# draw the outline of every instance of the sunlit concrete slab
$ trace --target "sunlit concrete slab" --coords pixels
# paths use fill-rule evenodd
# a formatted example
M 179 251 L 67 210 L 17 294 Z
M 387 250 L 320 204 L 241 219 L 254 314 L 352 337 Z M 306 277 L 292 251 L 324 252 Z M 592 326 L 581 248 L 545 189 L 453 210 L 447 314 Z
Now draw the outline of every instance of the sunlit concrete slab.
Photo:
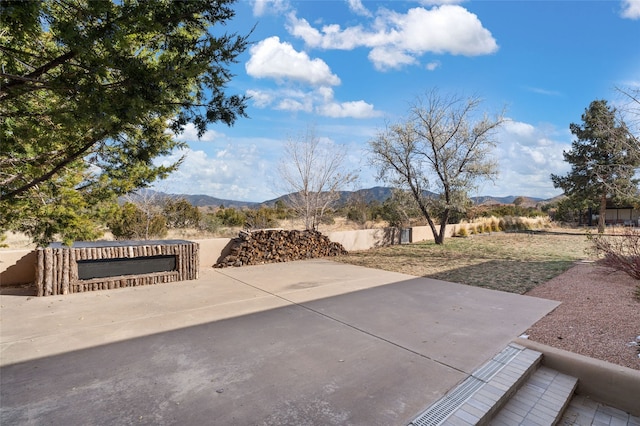
M 45 297 L 5 295 L 0 295 L 0 365 L 81 349 L 117 341 L 275 308 L 289 303 L 253 287 L 244 285 L 212 270 L 203 270 L 199 280 L 146 286 Z
M 206 269 L 197 281 L 47 298 L 2 295 L 0 390 L 2 403 L 0 424 L 178 424 L 263 425 L 304 424 L 375 425 L 406 424 L 532 324 L 556 306 L 555 302 L 320 260 L 218 270 Z
M 346 294 L 338 298 L 326 299 L 304 302 L 304 306 L 361 330 L 391 341 L 405 348 L 462 371 L 471 373 L 513 339 L 509 336 L 519 336 L 542 317 L 559 305 L 558 302 L 425 278 L 415 278 L 387 286 L 383 286 L 356 293 Z
M 313 260 L 294 262 L 259 265 L 236 268 L 227 268 L 218 270 L 223 274 L 272 294 L 285 295 L 312 290 L 321 290 L 315 292 L 320 296 L 323 292 L 327 296 L 342 294 L 358 289 L 369 288 L 410 279 L 416 277 L 410 275 L 356 266 L 323 259 L 313 259 Z

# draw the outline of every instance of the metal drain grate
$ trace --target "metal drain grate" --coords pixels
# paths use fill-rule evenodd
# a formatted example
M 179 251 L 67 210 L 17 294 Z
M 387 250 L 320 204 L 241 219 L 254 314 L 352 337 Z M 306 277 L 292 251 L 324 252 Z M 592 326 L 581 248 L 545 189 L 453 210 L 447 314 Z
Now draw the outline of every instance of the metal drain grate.
M 477 378 L 485 382 L 489 381 L 492 377 L 521 352 L 521 349 L 515 348 L 511 346 L 508 346 L 492 359 L 473 373 L 472 376 Z
M 442 398 L 431 406 L 410 423 L 410 426 L 435 426 L 440 424 L 447 418 L 473 394 L 484 385 L 484 382 L 474 377 L 470 376 L 451 392 Z
M 524 350 L 513 346 L 509 345 L 493 358 L 496 361 L 505 364 L 512 360 L 517 355 Z
M 477 370 L 453 390 L 428 408 L 421 414 L 411 422 L 409 426 L 435 426 L 439 425 L 443 422 L 459 407 L 463 404 L 478 390 L 508 363 L 519 354 L 522 350 L 511 346 L 508 346 L 491 360 Z

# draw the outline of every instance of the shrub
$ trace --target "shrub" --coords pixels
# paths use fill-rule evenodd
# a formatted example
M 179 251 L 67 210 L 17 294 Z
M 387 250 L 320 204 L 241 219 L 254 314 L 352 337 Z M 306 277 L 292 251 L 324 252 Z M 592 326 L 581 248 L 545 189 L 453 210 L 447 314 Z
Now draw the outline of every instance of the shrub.
M 200 229 L 207 232 L 214 233 L 218 231 L 223 225 L 221 219 L 214 214 L 210 213 L 207 213 L 202 216 L 199 226 Z
M 247 218 L 244 212 L 237 210 L 234 208 L 221 208 L 216 212 L 216 216 L 221 220 L 223 225 L 228 226 L 243 226 L 245 223 Z
M 496 218 L 492 218 L 490 226 L 492 232 L 499 232 L 500 230 L 499 222 Z
M 466 237 L 468 236 L 468 232 L 466 227 L 465 226 L 461 226 L 457 233 L 458 236 L 461 237 Z
M 278 223 L 275 211 L 272 209 L 264 207 L 259 208 L 261 209 L 253 210 L 249 210 L 245 212 L 247 224 L 250 228 L 255 229 L 262 229 L 275 227 Z
M 115 212 L 107 224 L 113 235 L 117 239 L 140 239 L 161 238 L 167 235 L 167 226 L 165 218 L 160 212 L 148 211 L 144 211 L 133 203 L 127 202 Z
M 331 225 L 335 224 L 335 218 L 331 211 L 330 213 L 325 213 L 324 215 L 319 218 L 319 224 L 327 225 Z
M 167 223 L 167 227 L 177 229 L 194 228 L 198 226 L 202 216 L 198 208 L 194 206 L 185 199 L 181 198 L 179 199 L 166 199 L 163 208 L 163 214 Z
M 602 257 L 598 262 L 603 265 L 625 273 L 637 280 L 640 280 L 640 231 L 629 231 L 628 233 L 621 235 L 603 236 L 605 235 L 589 236 L 589 237 L 597 254 Z

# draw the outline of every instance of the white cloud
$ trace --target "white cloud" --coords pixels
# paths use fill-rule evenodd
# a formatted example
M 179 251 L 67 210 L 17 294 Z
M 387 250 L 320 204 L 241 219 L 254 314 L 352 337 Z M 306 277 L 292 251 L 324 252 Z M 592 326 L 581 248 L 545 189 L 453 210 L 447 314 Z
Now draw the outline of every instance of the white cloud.
M 246 91 L 246 95 L 251 98 L 255 106 L 262 108 L 267 106 L 273 102 L 273 95 L 264 91 L 250 89 Z
M 430 10 L 419 8 L 410 9 L 406 14 L 400 14 L 393 12 L 388 16 L 389 23 L 398 31 L 398 37 L 394 43 L 405 49 L 418 53 L 427 52 L 459 54 L 470 56 L 481 55 L 496 52 L 497 45 L 490 32 L 484 28 L 476 15 L 457 5 L 444 5 Z
M 302 101 L 291 98 L 286 98 L 280 100 L 275 108 L 275 109 L 280 110 L 295 112 L 301 111 L 306 112 L 311 112 L 313 109 L 312 104 L 310 99 L 305 99 Z
M 567 131 L 560 131 L 548 126 L 534 126 L 530 124 L 516 121 L 508 121 L 502 128 L 498 136 L 498 144 L 495 154 L 499 163 L 500 174 L 494 186 L 483 186 L 482 191 L 491 195 L 501 196 L 514 195 L 520 195 L 547 198 L 559 195 L 562 191 L 553 187 L 550 174 L 565 174 L 569 169 L 569 165 L 564 161 L 563 150 L 569 150 L 571 146 L 571 134 Z
M 428 70 L 431 71 L 433 71 L 440 67 L 441 65 L 440 61 L 434 61 L 427 63 L 428 64 L 424 67 Z
M 322 86 L 310 91 L 286 89 L 272 90 L 268 92 L 260 91 L 247 91 L 247 94 L 253 95 L 258 102 L 254 102 L 254 106 L 261 108 L 272 107 L 278 110 L 297 112 L 305 112 L 309 113 L 314 112 L 322 116 L 336 118 L 354 118 L 359 119 L 377 117 L 383 114 L 376 110 L 374 106 L 362 100 L 342 102 L 334 100 L 334 92 L 332 88 L 327 86 Z
M 360 47 L 371 48 L 369 58 L 378 69 L 398 68 L 416 62 L 418 57 L 428 52 L 442 54 L 473 56 L 489 54 L 498 51 L 498 45 L 489 31 L 483 27 L 477 16 L 461 6 L 448 4 L 428 9 L 420 7 L 409 9 L 406 14 L 383 9 L 379 9 L 368 30 L 360 25 L 342 29 L 338 24 L 326 25 L 319 29 L 314 28 L 304 19 L 297 18 L 294 13 L 290 13 L 287 29 L 291 34 L 304 40 L 307 45 L 315 48 L 351 50 Z
M 171 155 L 158 160 L 158 164 L 171 164 L 184 155 L 185 159 L 178 170 L 173 173 L 166 179 L 156 183 L 155 188 L 164 192 L 176 194 L 207 194 L 218 198 L 247 201 L 263 201 L 271 198 L 274 194 L 268 182 L 268 176 L 271 169 L 256 145 L 233 144 L 217 151 L 210 155 L 201 150 L 195 150 L 188 149 L 177 151 Z
M 351 11 L 359 15 L 368 17 L 371 16 L 371 12 L 367 9 L 363 5 L 361 0 L 347 0 L 347 2 Z
M 253 15 L 259 17 L 268 14 L 281 14 L 285 12 L 290 8 L 288 0 L 253 0 Z
M 546 158 L 545 154 L 541 149 L 537 148 L 536 149 L 529 147 L 525 146 L 521 146 L 521 152 L 533 162 L 537 167 L 542 166 L 546 164 Z
M 621 16 L 624 18 L 636 20 L 634 19 L 640 19 L 640 0 L 623 0 L 622 3 L 623 11 L 622 9 Z
M 365 39 L 371 38 L 372 34 L 367 34 L 361 26 L 352 27 L 342 30 L 340 26 L 336 24 L 326 25 L 322 27 L 322 32 L 316 29 L 305 19 L 296 17 L 295 13 L 290 13 L 288 17 L 287 31 L 292 35 L 302 39 L 308 46 L 316 48 L 350 50 L 360 46 L 366 46 Z
M 390 69 L 397 69 L 407 65 L 415 64 L 417 61 L 414 57 L 402 51 L 384 46 L 385 47 L 376 47 L 371 50 L 368 56 L 376 69 L 382 71 Z
M 458 4 L 463 2 L 466 0 L 420 0 L 419 3 L 423 5 L 430 6 L 436 5 L 451 4 Z
M 363 101 L 355 101 L 353 102 L 343 102 L 341 103 L 331 102 L 321 105 L 317 108 L 317 112 L 321 115 L 336 118 L 368 118 L 378 116 L 381 114 L 375 111 L 373 105 L 367 103 Z
M 514 135 L 518 137 L 530 137 L 534 134 L 535 130 L 534 126 L 530 124 L 511 120 L 507 120 L 503 126 L 503 130 L 509 134 Z
M 275 36 L 263 40 L 251 47 L 250 52 L 251 56 L 245 67 L 248 75 L 257 78 L 269 78 L 279 81 L 291 80 L 313 85 L 340 85 L 340 79 L 333 73 L 325 62 L 318 58 L 312 59 L 304 52 L 297 52 L 290 43 L 280 41 L 279 37 Z
M 191 142 L 196 141 L 207 142 L 211 142 L 223 136 L 223 134 L 216 132 L 212 130 L 208 130 L 200 137 L 198 137 L 198 132 L 195 126 L 191 123 L 187 123 L 185 127 L 183 132 L 177 135 L 174 135 L 175 139 L 184 142 Z

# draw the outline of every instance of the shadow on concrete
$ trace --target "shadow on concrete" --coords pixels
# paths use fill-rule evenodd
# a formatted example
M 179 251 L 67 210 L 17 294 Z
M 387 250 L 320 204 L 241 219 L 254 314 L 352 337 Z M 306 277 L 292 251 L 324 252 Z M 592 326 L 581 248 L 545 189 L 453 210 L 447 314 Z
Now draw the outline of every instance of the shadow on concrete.
M 37 290 L 34 284 L 27 284 L 29 285 L 14 286 L 0 287 L 0 295 L 18 296 L 27 297 L 37 297 Z
M 231 425 L 264 424 L 268 425 L 303 424 L 342 425 L 346 424 L 381 425 L 408 423 L 415 415 L 465 377 L 462 373 L 408 350 L 297 305 L 293 305 L 249 315 L 193 326 L 1 367 L 0 392 L 2 403 L 1 424 L 198 424 Z
M 556 305 L 550 301 L 421 278 L 417 278 L 340 295 L 163 332 L 4 366 L 0 373 L 1 424 L 198 424 L 231 425 L 261 424 L 384 425 L 407 423 Z M 156 321 L 170 327 L 175 313 L 168 313 Z M 74 342 L 79 338 L 68 330 L 59 337 Z M 94 334 L 104 332 L 99 326 L 89 325 Z

